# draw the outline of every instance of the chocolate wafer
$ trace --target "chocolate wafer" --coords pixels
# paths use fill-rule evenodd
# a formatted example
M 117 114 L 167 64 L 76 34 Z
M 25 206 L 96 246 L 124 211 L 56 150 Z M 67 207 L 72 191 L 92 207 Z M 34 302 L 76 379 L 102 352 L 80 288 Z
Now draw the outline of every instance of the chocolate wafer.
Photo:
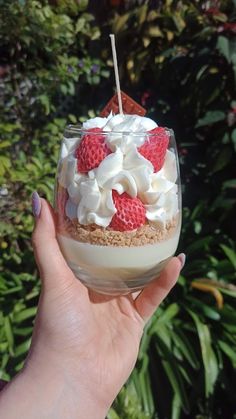
M 121 91 L 121 93 L 122 105 L 124 114 L 135 114 L 140 116 L 144 116 L 146 114 L 146 110 L 140 105 L 136 102 L 130 97 L 128 95 Z M 113 114 L 115 114 L 119 113 L 118 96 L 116 93 L 110 100 L 101 112 L 100 115 L 102 117 L 107 117 L 110 113 L 112 110 Z

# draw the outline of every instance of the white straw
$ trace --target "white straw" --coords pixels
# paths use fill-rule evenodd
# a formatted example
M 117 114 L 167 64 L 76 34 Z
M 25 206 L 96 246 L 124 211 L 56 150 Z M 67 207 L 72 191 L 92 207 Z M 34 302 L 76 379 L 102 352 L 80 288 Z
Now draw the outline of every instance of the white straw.
M 111 45 L 113 58 L 114 70 L 115 74 L 115 78 L 117 93 L 118 97 L 119 113 L 122 114 L 123 114 L 122 102 L 121 95 L 120 83 L 119 76 L 118 67 L 116 50 L 115 43 L 115 38 L 114 34 L 110 34 L 111 41 Z

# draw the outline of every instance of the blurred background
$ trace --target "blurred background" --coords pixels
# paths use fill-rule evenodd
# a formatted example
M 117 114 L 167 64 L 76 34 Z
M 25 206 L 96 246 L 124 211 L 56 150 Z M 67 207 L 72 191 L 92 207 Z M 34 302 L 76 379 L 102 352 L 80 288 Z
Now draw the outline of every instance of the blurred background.
M 8 380 L 20 370 L 29 347 L 40 287 L 30 240 L 33 225 L 30 196 L 34 189 L 52 202 L 55 172 L 61 137 L 66 123 L 76 123 L 98 114 L 115 91 L 109 33 L 115 32 L 122 89 L 147 109 L 148 115 L 160 124 L 175 129 L 180 160 L 183 189 L 183 228 L 179 250 L 187 253 L 187 261 L 177 286 L 146 327 L 136 367 L 129 381 L 119 395 L 108 415 L 108 419 L 186 419 L 236 418 L 236 249 L 235 245 L 236 173 L 235 155 L 236 143 L 236 0 L 219 1 L 155 0 L 144 1 L 100 0 L 18 0 L 0 1 L 0 113 L 0 329 L 0 378 Z

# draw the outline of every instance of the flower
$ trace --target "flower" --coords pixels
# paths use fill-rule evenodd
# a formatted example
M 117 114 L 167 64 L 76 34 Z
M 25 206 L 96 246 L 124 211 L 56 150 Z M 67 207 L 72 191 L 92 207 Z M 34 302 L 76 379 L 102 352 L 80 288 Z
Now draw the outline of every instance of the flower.
M 91 67 L 91 72 L 95 74 L 98 73 L 98 72 L 100 68 L 101 67 L 97 64 L 93 64 Z

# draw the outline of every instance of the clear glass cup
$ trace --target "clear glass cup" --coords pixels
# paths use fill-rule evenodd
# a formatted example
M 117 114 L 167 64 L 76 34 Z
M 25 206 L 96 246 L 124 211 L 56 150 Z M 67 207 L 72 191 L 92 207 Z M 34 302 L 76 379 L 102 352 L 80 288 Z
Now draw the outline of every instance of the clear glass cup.
M 103 208 L 101 204 L 98 211 L 98 193 L 105 194 L 111 187 L 114 174 L 120 170 L 113 166 L 107 170 L 102 178 L 102 187 L 89 188 L 95 184 L 97 169 L 92 170 L 88 173 L 78 173 L 77 148 L 84 136 L 90 134 L 90 130 L 86 130 L 79 126 L 70 125 L 65 130 L 60 153 L 55 186 L 54 205 L 57 217 L 57 239 L 65 259 L 77 278 L 89 288 L 103 294 L 112 295 L 120 295 L 140 290 L 158 276 L 175 252 L 178 244 L 181 226 L 181 190 L 178 158 L 173 130 L 165 129 L 169 136 L 169 142 L 163 167 L 160 171 L 152 175 L 152 190 L 139 194 L 147 209 L 149 216 L 144 225 L 135 230 L 122 232 L 113 230 L 109 226 L 105 227 L 92 222 L 103 214 Z M 121 145 L 123 139 L 126 143 L 134 140 L 137 146 L 143 143 L 143 138 L 148 141 L 152 134 L 146 133 L 116 132 L 103 132 L 104 139 L 112 138 L 113 152 L 115 152 L 117 140 Z M 118 188 L 129 188 L 126 181 L 120 186 L 115 186 L 120 193 L 123 191 Z M 109 211 L 109 202 L 106 207 L 104 217 Z M 128 171 L 133 170 L 128 163 Z M 107 197 L 101 196 L 100 202 Z

